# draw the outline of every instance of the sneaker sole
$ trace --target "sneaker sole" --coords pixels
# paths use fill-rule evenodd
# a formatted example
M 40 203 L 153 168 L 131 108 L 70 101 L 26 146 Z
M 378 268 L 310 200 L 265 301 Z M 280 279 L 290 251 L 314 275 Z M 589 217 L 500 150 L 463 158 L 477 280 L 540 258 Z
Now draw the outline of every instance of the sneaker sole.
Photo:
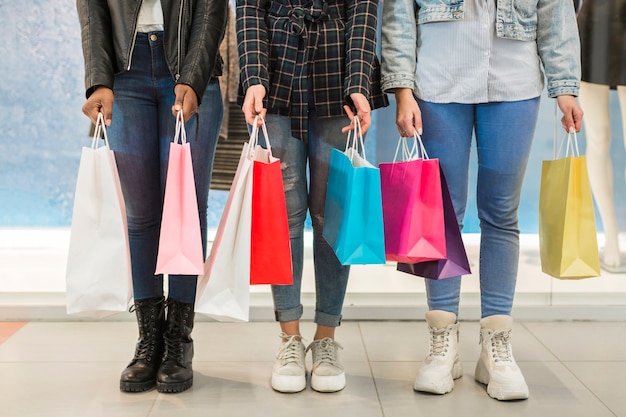
M 273 374 L 271 380 L 271 387 L 276 391 L 283 393 L 295 393 L 303 391 L 306 387 L 306 375 L 302 376 L 288 376 L 276 374 Z
M 345 388 L 346 382 L 345 373 L 339 375 L 329 376 L 318 376 L 313 374 L 311 377 L 311 388 L 317 392 L 328 393 L 336 392 L 340 391 Z

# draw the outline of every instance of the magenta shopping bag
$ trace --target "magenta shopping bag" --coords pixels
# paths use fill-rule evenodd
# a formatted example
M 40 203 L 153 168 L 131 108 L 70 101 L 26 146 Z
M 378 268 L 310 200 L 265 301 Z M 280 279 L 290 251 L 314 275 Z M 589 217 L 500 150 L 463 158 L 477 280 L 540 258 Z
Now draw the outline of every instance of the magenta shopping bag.
M 417 133 L 411 146 L 406 143 L 412 139 L 400 138 L 393 163 L 379 163 L 380 169 L 386 260 L 410 263 L 446 259 L 446 250 L 443 203 L 441 189 L 439 160 L 429 158 Z M 396 161 L 399 148 L 402 147 L 403 161 Z
M 406 263 L 398 263 L 396 270 L 431 279 L 440 279 L 453 277 L 461 275 L 471 274 L 469 262 L 461 235 L 456 216 L 445 178 L 443 172 L 440 172 L 441 184 L 441 191 L 443 204 L 445 227 L 446 255 L 446 259 L 429 261 L 412 264 Z
M 190 145 L 186 140 L 182 110 L 177 117 L 175 138 L 170 147 L 160 235 L 156 269 L 155 274 L 172 274 L 196 275 L 204 273 L 204 262 L 200 224 Z

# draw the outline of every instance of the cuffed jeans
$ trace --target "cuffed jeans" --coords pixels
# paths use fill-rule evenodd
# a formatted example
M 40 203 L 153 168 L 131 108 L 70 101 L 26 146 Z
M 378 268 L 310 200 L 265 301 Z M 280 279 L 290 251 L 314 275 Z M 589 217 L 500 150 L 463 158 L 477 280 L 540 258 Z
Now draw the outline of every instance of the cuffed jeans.
M 290 234 L 294 283 L 290 285 L 272 285 L 272 292 L 275 308 L 276 319 L 281 322 L 298 320 L 302 317 L 303 309 L 301 302 L 301 285 L 303 269 L 304 245 L 303 238 L 305 221 L 308 208 L 311 216 L 313 232 L 313 249 L 316 295 L 315 323 L 335 328 L 340 325 L 342 308 L 348 280 L 349 267 L 341 265 L 333 250 L 322 236 L 326 192 L 328 177 L 330 156 L 332 148 L 345 149 L 347 135 L 340 130 L 350 122 L 345 117 L 317 118 L 314 110 L 309 110 L 309 137 L 307 142 L 291 137 L 291 122 L 289 117 L 267 114 L 266 123 L 273 154 L 281 160 Z M 309 172 L 309 181 L 307 181 L 307 165 Z
M 438 158 L 448 184 L 458 223 L 462 227 L 467 202 L 468 184 L 468 174 L 472 133 L 475 133 L 478 161 L 477 193 L 476 198 L 481 233 L 479 270 L 481 301 L 481 318 L 497 314 L 511 315 L 518 269 L 519 248 L 518 210 L 522 184 L 537 120 L 539 105 L 539 97 L 523 101 L 476 104 L 438 104 L 418 100 L 422 115 L 424 143 L 430 158 Z M 438 280 L 426 280 L 427 297 L 430 310 L 444 310 L 458 315 L 461 278 L 455 277 Z
M 127 213 L 134 298 L 140 300 L 163 296 L 163 275 L 155 275 L 165 183 L 170 146 L 175 132 L 175 120 L 171 108 L 175 100 L 173 91 L 175 83 L 165 61 L 161 32 L 148 33 L 138 33 L 132 57 L 131 70 L 115 76 L 113 116 L 111 125 L 107 130 L 110 146 L 115 152 Z M 193 116 L 185 125 L 192 156 L 203 246 L 203 252 L 206 253 L 207 228 L 206 224 L 208 195 L 214 155 L 223 114 L 223 106 L 218 80 L 212 80 L 204 93 L 197 117 Z M 198 276 L 169 275 L 168 297 L 184 303 L 194 303 Z

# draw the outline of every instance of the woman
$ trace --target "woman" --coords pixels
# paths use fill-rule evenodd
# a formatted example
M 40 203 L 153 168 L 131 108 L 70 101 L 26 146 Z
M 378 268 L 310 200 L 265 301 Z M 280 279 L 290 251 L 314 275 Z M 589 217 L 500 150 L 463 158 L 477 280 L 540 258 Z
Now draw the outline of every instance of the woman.
M 145 391 L 156 386 L 159 392 L 182 392 L 193 385 L 192 361 L 193 345 L 191 337 L 197 276 L 169 275 L 168 300 L 164 299 L 163 276 L 155 273 L 163 197 L 169 151 L 175 128 L 175 115 L 182 110 L 190 138 L 203 246 L 206 253 L 206 213 L 213 158 L 222 119 L 223 109 L 217 76 L 222 71 L 218 50 L 224 31 L 228 2 L 215 0 L 149 0 L 115 1 L 77 0 L 77 7 L 81 25 L 85 69 L 86 101 L 82 110 L 93 122 L 102 111 L 107 127 L 110 146 L 115 152 L 127 212 L 135 311 L 139 329 L 139 336 L 134 357 L 121 376 L 120 389 L 127 392 Z
M 379 66 L 376 54 L 377 1 L 238 0 L 236 13 L 241 75 L 240 103 L 247 122 L 252 124 L 256 115 L 261 114 L 265 119 L 274 153 L 281 161 L 290 231 L 294 285 L 272 287 L 276 318 L 280 322 L 282 344 L 273 368 L 271 382 L 273 389 L 280 392 L 300 392 L 306 387 L 305 351 L 311 350 L 313 357 L 311 385 L 315 391 L 334 392 L 345 388 L 345 373 L 338 352 L 341 347 L 335 340 L 335 328 L 339 325 L 350 267 L 341 265 L 331 248 L 322 236 L 325 198 L 331 148 L 344 148 L 349 124 L 344 115 L 344 109 L 351 120 L 357 114 L 364 132 L 371 125 L 371 110 L 387 104 L 379 86 Z M 311 215 L 313 230 L 313 245 L 316 285 L 316 302 L 315 321 L 317 326 L 313 341 L 306 350 L 300 333 L 299 322 L 303 311 L 300 294 L 303 265 L 303 233 L 307 209 Z M 310 179 L 307 185 L 307 165 Z
M 382 37 L 382 90 L 395 94 L 397 102 L 396 126 L 402 136 L 412 136 L 416 130 L 420 133 L 430 156 L 438 158 L 447 180 L 459 224 L 463 222 L 467 199 L 468 169 L 472 135 L 475 134 L 478 153 L 477 200 L 481 231 L 480 257 L 481 331 L 482 352 L 476 368 L 475 378 L 486 385 L 489 396 L 501 400 L 526 399 L 529 394 L 526 382 L 512 355 L 510 336 L 512 324 L 511 314 L 518 268 L 519 250 L 518 208 L 522 183 L 537 119 L 540 95 L 544 86 L 544 70 L 547 81 L 548 96 L 556 98 L 563 115 L 562 124 L 566 131 L 581 130 L 582 112 L 576 101 L 580 82 L 580 51 L 573 2 L 558 0 L 461 0 L 447 3 L 435 0 L 385 0 L 383 8 Z M 461 377 L 462 370 L 458 352 L 458 310 L 460 294 L 460 277 L 437 281 L 426 280 L 429 311 L 426 316 L 431 338 L 430 350 L 415 379 L 414 390 L 443 394 L 453 390 L 454 379 Z

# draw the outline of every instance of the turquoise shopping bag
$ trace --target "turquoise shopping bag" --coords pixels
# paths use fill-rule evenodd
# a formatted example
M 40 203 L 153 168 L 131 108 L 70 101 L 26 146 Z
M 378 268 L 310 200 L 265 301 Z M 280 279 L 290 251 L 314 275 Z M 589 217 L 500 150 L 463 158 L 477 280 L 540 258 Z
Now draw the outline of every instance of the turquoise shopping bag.
M 365 160 L 362 137 L 357 119 L 354 135 L 349 134 L 345 151 L 333 149 L 331 154 L 327 192 L 326 194 L 323 236 L 333 249 L 338 259 L 343 265 L 362 264 L 385 264 L 384 230 L 379 169 Z M 359 153 L 359 143 L 363 156 Z

